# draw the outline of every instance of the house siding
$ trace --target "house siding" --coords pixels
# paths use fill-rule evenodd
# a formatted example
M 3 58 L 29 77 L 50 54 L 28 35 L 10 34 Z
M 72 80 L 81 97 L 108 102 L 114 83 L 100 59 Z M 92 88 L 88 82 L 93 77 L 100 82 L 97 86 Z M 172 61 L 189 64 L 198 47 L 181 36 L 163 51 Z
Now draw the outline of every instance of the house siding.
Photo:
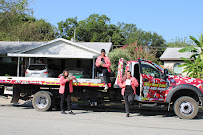
M 168 69 L 172 71 L 174 71 L 174 65 L 177 63 L 184 64 L 184 62 L 182 61 L 176 61 L 170 60 L 172 61 L 164 61 L 164 68 Z M 183 76 L 187 76 L 187 73 L 182 73 Z M 182 72 L 184 68 L 185 67 L 182 67 Z

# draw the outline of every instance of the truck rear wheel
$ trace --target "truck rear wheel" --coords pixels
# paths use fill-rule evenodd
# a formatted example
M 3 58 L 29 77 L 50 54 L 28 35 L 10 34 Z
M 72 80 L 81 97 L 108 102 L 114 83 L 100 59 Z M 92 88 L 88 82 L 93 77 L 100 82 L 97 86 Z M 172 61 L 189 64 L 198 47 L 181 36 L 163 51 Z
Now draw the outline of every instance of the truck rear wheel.
M 44 111 L 51 110 L 52 108 L 52 102 L 53 102 L 52 98 L 52 94 L 50 92 L 44 91 L 40 91 L 36 93 L 33 98 L 32 102 L 34 109 L 36 109 L 38 111 Z
M 180 118 L 185 119 L 192 119 L 197 115 L 198 111 L 198 106 L 196 101 L 192 98 L 188 96 L 184 96 L 179 98 L 175 101 L 174 107 L 174 111 L 176 115 Z

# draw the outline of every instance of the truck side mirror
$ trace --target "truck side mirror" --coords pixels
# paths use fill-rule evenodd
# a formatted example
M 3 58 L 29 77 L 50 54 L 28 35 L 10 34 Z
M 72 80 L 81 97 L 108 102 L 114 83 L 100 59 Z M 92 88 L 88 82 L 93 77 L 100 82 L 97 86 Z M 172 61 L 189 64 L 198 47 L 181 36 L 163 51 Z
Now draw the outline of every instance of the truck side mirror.
M 164 69 L 164 74 L 168 74 L 168 69 Z
M 166 79 L 168 76 L 168 69 L 164 69 L 164 75 Z

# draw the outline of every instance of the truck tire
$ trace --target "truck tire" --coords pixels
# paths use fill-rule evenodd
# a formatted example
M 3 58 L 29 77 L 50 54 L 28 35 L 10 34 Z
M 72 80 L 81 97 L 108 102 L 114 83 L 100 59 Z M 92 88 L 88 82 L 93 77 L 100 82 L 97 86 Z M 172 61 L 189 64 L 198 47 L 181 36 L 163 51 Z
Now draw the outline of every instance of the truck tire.
M 192 98 L 188 96 L 184 96 L 179 98 L 175 101 L 174 107 L 174 111 L 177 116 L 182 119 L 192 119 L 197 115 L 198 111 L 198 106 L 196 101 Z
M 52 104 L 53 100 L 52 96 L 53 96 L 50 92 L 46 91 L 40 91 L 36 93 L 33 98 L 32 103 L 35 110 L 40 111 L 44 111 L 51 110 L 52 108 L 53 102 Z

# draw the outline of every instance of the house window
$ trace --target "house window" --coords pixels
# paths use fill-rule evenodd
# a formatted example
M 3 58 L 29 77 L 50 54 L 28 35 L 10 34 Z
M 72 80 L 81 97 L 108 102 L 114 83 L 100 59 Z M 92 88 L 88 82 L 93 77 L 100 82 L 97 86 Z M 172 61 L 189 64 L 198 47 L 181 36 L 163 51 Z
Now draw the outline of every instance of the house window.
M 178 66 L 182 64 L 178 63 L 176 63 L 174 66 L 173 71 L 174 69 L 174 73 L 178 74 L 182 74 L 182 67 L 180 67 Z

